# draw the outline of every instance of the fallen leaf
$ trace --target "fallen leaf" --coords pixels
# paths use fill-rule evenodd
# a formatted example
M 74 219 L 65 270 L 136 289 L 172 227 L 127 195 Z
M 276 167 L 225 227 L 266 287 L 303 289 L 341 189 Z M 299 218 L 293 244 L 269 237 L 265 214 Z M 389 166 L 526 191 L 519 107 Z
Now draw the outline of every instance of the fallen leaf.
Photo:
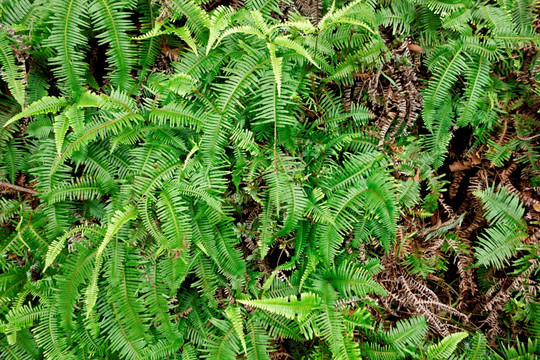
M 469 156 L 473 165 L 476 165 L 481 164 L 482 160 L 481 156 L 478 153 L 474 152 Z
M 463 170 L 467 170 L 471 168 L 470 163 L 471 162 L 463 162 L 457 161 L 448 166 L 452 172 L 454 172 Z
M 420 179 L 420 168 L 418 168 L 415 175 L 413 179 L 414 182 L 418 182 Z
M 414 44 L 408 44 L 407 46 L 409 50 L 414 51 L 412 52 L 423 53 L 424 51 L 424 50 L 421 46 Z

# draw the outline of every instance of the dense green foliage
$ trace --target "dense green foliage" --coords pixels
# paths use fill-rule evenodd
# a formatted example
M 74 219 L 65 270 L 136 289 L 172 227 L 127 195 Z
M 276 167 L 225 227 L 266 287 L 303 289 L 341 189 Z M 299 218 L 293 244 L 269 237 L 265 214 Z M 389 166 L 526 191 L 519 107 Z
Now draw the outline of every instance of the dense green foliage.
M 250 0 L 229 6 L 198 0 L 0 0 L 0 178 L 3 195 L 0 201 L 0 355 L 2 359 L 446 359 L 533 359 L 540 350 L 535 339 L 540 333 L 540 307 L 536 294 L 540 257 L 533 211 L 537 194 L 525 195 L 503 181 L 478 182 L 468 193 L 477 206 L 472 220 L 444 203 L 452 132 L 462 128 L 472 133 L 470 146 L 492 167 L 504 167 L 510 160 L 531 170 L 523 175 L 532 188 L 540 186 L 540 156 L 533 114 L 520 116 L 519 134 L 508 141 L 506 126 L 510 111 L 536 99 L 538 55 L 528 60 L 524 49 L 536 49 L 540 41 L 534 22 L 535 4 L 524 0 L 487 1 L 427 0 L 316 2 L 307 9 L 277 0 Z M 370 106 L 376 97 L 366 89 L 353 99 L 350 92 L 364 74 L 372 74 L 399 89 L 387 66 L 408 70 L 421 60 L 421 98 L 412 110 L 386 118 Z M 474 290 L 488 295 L 503 288 L 508 297 L 470 309 L 455 306 Z M 416 291 L 438 300 L 440 296 L 423 283 L 426 278 L 445 279 L 450 301 L 419 300 Z M 529 74 L 529 84 L 507 77 L 519 69 Z M 498 272 L 508 274 L 507 282 L 497 284 L 489 277 Z M 495 316 L 474 320 L 464 314 L 493 312 Z M 405 41 L 411 45 L 400 58 L 394 51 Z M 473 271 L 479 288 L 463 285 Z M 406 310 L 400 299 L 413 299 L 415 311 Z M 493 334 L 483 324 L 502 323 Z M 465 223 L 479 225 L 467 233 Z

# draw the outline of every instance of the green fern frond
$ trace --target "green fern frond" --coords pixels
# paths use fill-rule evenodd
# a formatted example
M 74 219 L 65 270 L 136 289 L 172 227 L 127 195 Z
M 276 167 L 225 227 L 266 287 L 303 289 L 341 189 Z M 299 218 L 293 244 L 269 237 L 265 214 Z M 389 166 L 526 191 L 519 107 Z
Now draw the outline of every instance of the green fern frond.
M 423 137 L 423 143 L 426 148 L 433 157 L 433 165 L 434 169 L 440 168 L 443 164 L 447 151 L 448 144 L 452 138 L 451 128 L 452 128 L 454 120 L 454 111 L 453 107 L 454 105 L 448 97 L 436 112 L 436 116 L 432 121 L 432 123 L 426 123 L 426 126 L 431 133 Z
M 84 44 L 86 44 L 86 38 L 83 31 L 88 25 L 86 21 L 88 8 L 87 1 L 65 0 L 55 0 L 53 3 L 54 12 L 52 18 L 52 25 L 51 34 L 47 41 L 47 45 L 57 51 L 57 55 L 52 59 L 51 63 L 57 67 L 54 70 L 60 80 L 65 83 L 63 91 L 71 97 L 76 99 L 82 94 L 84 85 L 84 76 L 87 70 L 87 66 L 84 61 Z
M 322 279 L 332 285 L 342 296 L 346 297 L 357 296 L 361 298 L 368 294 L 378 294 L 383 296 L 387 293 L 378 283 L 371 279 L 371 275 L 367 273 L 362 269 L 349 262 L 344 262 L 334 269 L 323 272 L 320 275 Z
M 484 215 L 487 221 L 491 224 L 496 225 L 501 223 L 516 227 L 517 228 L 526 229 L 522 219 L 524 214 L 525 210 L 519 199 L 516 195 L 509 193 L 505 187 L 500 187 L 497 193 L 493 187 L 482 190 L 478 190 L 474 192 L 474 195 L 480 198 L 483 206 L 486 211 Z
M 426 336 L 428 330 L 428 326 L 424 317 L 415 317 L 407 319 L 401 320 L 396 323 L 395 327 L 384 333 L 383 337 L 385 342 L 393 347 L 397 347 L 397 351 L 404 344 L 415 346 Z
M 225 310 L 225 314 L 232 323 L 237 336 L 239 338 L 245 353 L 247 353 L 247 348 L 244 333 L 244 328 L 242 318 L 242 308 L 240 307 L 230 306 Z
M 475 256 L 478 260 L 476 264 L 486 266 L 490 265 L 499 268 L 503 268 L 510 258 L 515 255 L 523 240 L 527 236 L 520 229 L 508 224 L 500 223 L 492 227 L 488 228 L 479 239 L 479 243 L 475 248 Z
M 471 360 L 480 360 L 485 359 L 486 355 L 487 345 L 486 336 L 481 333 L 477 333 L 479 334 L 474 335 L 474 339 L 473 337 L 471 347 L 470 349 L 467 353 L 467 358 Z
M 89 178 L 81 178 L 76 183 L 72 182 L 64 184 L 60 184 L 49 192 L 46 196 L 47 201 L 52 204 L 68 200 L 84 200 L 99 197 L 104 193 L 102 186 L 94 180 Z
M 42 114 L 53 113 L 58 111 L 68 105 L 68 101 L 66 99 L 58 97 L 52 97 L 46 96 L 35 102 L 31 104 L 16 115 L 7 120 L 3 127 L 5 127 L 23 118 L 36 115 Z
M 193 34 L 194 33 L 200 43 L 205 43 L 208 35 L 208 29 L 210 26 L 210 19 L 207 13 L 191 0 L 171 0 L 170 5 L 177 19 L 185 16 L 187 20 L 187 25 Z
M 291 296 L 288 298 L 284 298 L 280 297 L 263 299 L 247 300 L 236 300 L 241 304 L 256 308 L 291 319 L 297 319 L 301 320 L 306 318 L 310 313 L 317 309 L 320 304 L 320 299 L 315 293 L 301 293 L 299 299 L 295 296 Z
M 449 58 L 443 59 L 438 65 L 439 69 L 431 80 L 427 89 L 423 93 L 424 99 L 423 116 L 427 126 L 431 126 L 435 118 L 435 112 L 437 108 L 443 105 L 453 84 L 456 82 L 458 77 L 467 67 L 465 59 L 462 53 L 461 45 L 457 45 L 453 50 Z
M 468 336 L 468 334 L 464 332 L 458 332 L 447 336 L 437 344 L 432 345 L 427 349 L 426 354 L 426 359 L 433 360 L 445 360 L 449 358 L 454 352 L 460 342 Z
M 159 195 L 160 199 L 157 204 L 158 208 L 157 213 L 159 218 L 162 222 L 162 229 L 167 239 L 167 244 L 169 249 L 177 249 L 181 250 L 188 246 L 187 240 L 189 239 L 189 221 L 186 215 L 187 208 L 181 198 L 180 192 L 175 187 L 166 187 Z
M 100 32 L 97 36 L 99 40 L 100 45 L 108 44 L 109 48 L 107 52 L 111 72 L 110 77 L 112 86 L 122 91 L 128 91 L 132 82 L 131 75 L 131 71 L 135 63 L 135 52 L 129 38 L 128 33 L 134 29 L 128 18 L 130 14 L 126 11 L 125 5 L 121 2 L 116 2 L 109 0 L 93 0 L 89 10 L 92 14 L 96 30 Z
M 25 91 L 23 82 L 24 76 L 24 69 L 17 66 L 13 52 L 7 38 L 7 34 L 2 30 L 0 30 L 0 54 L 1 76 L 8 85 L 11 94 L 19 104 L 23 107 L 25 106 Z
M 107 246 L 114 236 L 125 223 L 136 218 L 137 216 L 137 209 L 132 206 L 126 206 L 124 209 L 116 211 L 109 224 L 106 231 L 105 236 L 97 250 L 94 268 L 90 282 L 90 283 L 86 291 L 86 302 L 87 317 L 90 315 L 96 303 L 99 289 L 98 288 L 98 278 L 103 260 L 103 254 Z
M 367 343 L 360 346 L 362 355 L 367 356 L 368 359 L 377 360 L 395 360 L 400 359 L 400 352 L 392 348 L 388 345 L 383 346 L 376 344 Z
M 458 124 L 462 125 L 470 123 L 476 111 L 481 104 L 482 101 L 485 96 L 485 91 L 489 86 L 491 82 L 489 75 L 490 65 L 490 61 L 482 57 L 475 57 L 466 73 L 467 83 L 467 88 L 464 95 L 465 102 L 458 108 L 459 117 L 458 120 Z

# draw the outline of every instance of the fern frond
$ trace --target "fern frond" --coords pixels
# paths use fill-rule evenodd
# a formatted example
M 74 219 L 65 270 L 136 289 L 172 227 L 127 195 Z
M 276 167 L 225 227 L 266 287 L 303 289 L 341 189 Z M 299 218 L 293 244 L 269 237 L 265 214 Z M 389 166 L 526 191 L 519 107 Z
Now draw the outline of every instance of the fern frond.
M 53 3 L 54 12 L 53 13 L 51 34 L 47 41 L 47 45 L 57 51 L 57 55 L 52 59 L 51 63 L 57 67 L 54 70 L 60 80 L 65 83 L 63 90 L 65 93 L 76 99 L 82 94 L 84 85 L 84 77 L 87 67 L 84 61 L 84 48 L 83 44 L 86 44 L 86 38 L 82 30 L 88 26 L 86 21 L 88 6 L 87 1 L 71 0 L 55 0 Z
M 382 346 L 377 344 L 367 343 L 360 346 L 362 354 L 373 360 L 396 360 L 401 358 L 400 352 L 394 349 L 388 345 Z
M 66 99 L 59 97 L 52 97 L 46 96 L 35 102 L 31 104 L 16 115 L 7 120 L 3 127 L 5 127 L 23 118 L 36 115 L 42 114 L 53 113 L 58 111 L 68 105 L 68 101 Z
M 528 0 L 517 0 L 512 2 L 512 19 L 516 33 L 522 35 L 529 35 L 533 33 L 532 25 L 534 16 L 533 13 L 535 7 L 539 5 L 534 1 Z
M 318 308 L 320 301 L 319 297 L 313 293 L 301 293 L 299 299 L 295 296 L 291 296 L 288 298 L 284 298 L 280 297 L 263 299 L 247 300 L 236 300 L 241 304 L 256 308 L 291 319 L 297 319 L 301 320 L 307 317 L 312 312 Z
M 7 84 L 12 95 L 19 104 L 23 107 L 25 106 L 25 91 L 23 82 L 24 76 L 24 69 L 16 65 L 15 58 L 7 37 L 7 34 L 2 30 L 0 30 L 0 54 L 1 76 Z
M 454 117 L 454 111 L 453 107 L 454 105 L 448 97 L 436 112 L 436 116 L 431 123 L 426 123 L 426 126 L 431 133 L 423 137 L 423 142 L 425 147 L 433 157 L 433 165 L 434 169 L 440 168 L 443 164 L 447 151 L 448 144 L 449 144 L 452 137 L 451 129 L 453 125 Z
M 526 238 L 526 234 L 521 231 L 520 229 L 504 223 L 501 223 L 489 228 L 483 233 L 479 239 L 479 243 L 475 248 L 475 257 L 478 259 L 477 264 L 483 266 L 491 265 L 497 268 L 503 268 L 510 258 L 516 254 L 517 250 L 522 243 L 522 239 Z
M 450 58 L 442 60 L 438 65 L 439 69 L 434 75 L 429 84 L 427 89 L 423 93 L 424 99 L 423 116 L 427 126 L 430 126 L 435 118 L 435 112 L 437 108 L 443 105 L 448 96 L 449 91 L 458 78 L 467 67 L 465 59 L 462 53 L 461 46 L 457 46 L 457 48 L 452 51 Z
M 116 211 L 109 224 L 106 231 L 105 236 L 97 250 L 95 257 L 96 257 L 94 268 L 90 282 L 90 283 L 86 291 L 86 298 L 85 300 L 87 313 L 87 317 L 90 315 L 96 303 L 99 289 L 98 288 L 98 278 L 103 260 L 103 254 L 107 246 L 114 236 L 125 223 L 136 218 L 137 216 L 137 209 L 133 206 L 126 206 L 124 209 Z
M 525 210 L 518 197 L 515 195 L 507 191 L 506 187 L 500 187 L 496 193 L 494 187 L 493 187 L 482 190 L 477 190 L 473 194 L 481 199 L 483 206 L 486 211 L 484 215 L 486 219 L 492 224 L 496 225 L 502 222 L 515 227 L 523 229 L 526 229 L 522 219 Z
M 210 26 L 210 19 L 207 13 L 191 0 L 170 0 L 169 2 L 177 19 L 181 18 L 185 16 L 187 20 L 187 26 L 195 35 L 200 43 L 205 43 L 208 35 L 208 29 Z
M 129 38 L 128 33 L 134 28 L 128 18 L 130 14 L 126 11 L 124 2 L 116 2 L 109 0 L 93 0 L 89 10 L 92 14 L 96 29 L 100 32 L 97 36 L 99 39 L 99 45 L 108 44 L 109 46 L 107 53 L 111 72 L 110 77 L 112 86 L 122 91 L 127 91 L 131 85 L 132 81 L 131 76 L 131 71 L 135 63 L 135 52 Z
M 461 8 L 449 14 L 442 19 L 442 24 L 443 28 L 451 29 L 460 33 L 465 33 L 470 27 L 469 23 L 472 18 L 472 12 L 470 8 Z
M 234 330 L 232 323 L 229 328 L 224 329 L 220 335 L 221 336 L 215 336 L 211 339 L 208 339 L 206 345 L 206 350 L 207 354 L 205 358 L 210 359 L 224 360 L 233 359 L 237 357 L 241 353 L 239 341 Z M 215 323 L 220 320 L 216 320 Z M 229 322 L 226 323 L 230 324 Z
M 270 57 L 276 85 L 277 89 L 278 96 L 281 96 L 282 72 L 283 64 L 283 58 L 281 57 L 277 57 L 276 54 L 276 48 L 274 44 L 270 43 L 267 44 L 270 53 Z
M 367 177 L 371 173 L 370 169 L 377 168 L 383 157 L 381 153 L 373 151 L 374 152 L 366 152 L 356 155 L 351 155 L 342 165 L 331 172 L 324 178 L 321 185 L 325 191 L 330 192 L 344 189 L 351 185 L 356 183 L 363 178 Z
M 291 49 L 298 54 L 302 56 L 318 68 L 321 67 L 315 61 L 312 57 L 310 53 L 301 45 L 287 37 L 283 36 L 276 36 L 272 42 L 276 45 Z
M 108 250 L 108 257 L 110 260 L 106 262 L 105 271 L 107 275 L 108 283 L 109 300 L 113 316 L 110 320 L 116 322 L 115 326 L 118 326 L 124 329 L 121 335 L 111 330 L 109 337 L 112 343 L 112 347 L 122 352 L 125 345 L 125 341 L 131 342 L 134 340 L 145 345 L 149 337 L 148 331 L 149 331 L 148 317 L 144 305 L 135 294 L 140 289 L 143 276 L 138 268 L 140 265 L 138 257 L 122 242 L 117 239 L 115 239 Z M 99 248 L 95 255 L 99 257 Z
M 470 349 L 467 353 L 467 358 L 471 360 L 480 360 L 485 359 L 486 355 L 487 346 L 487 342 L 486 337 L 481 333 L 477 333 L 479 334 L 474 335 Z
M 486 59 L 482 57 L 474 57 L 466 73 L 467 83 L 467 88 L 464 95 L 465 102 L 458 108 L 459 117 L 458 122 L 459 125 L 469 124 L 476 111 L 481 104 L 485 91 L 489 86 L 491 82 L 489 75 L 490 66 L 490 62 Z
M 178 189 L 168 186 L 159 195 L 160 199 L 157 204 L 158 208 L 157 212 L 159 218 L 162 222 L 162 227 L 163 231 L 166 236 L 169 249 L 185 249 L 187 245 L 187 240 L 189 237 L 189 233 L 188 233 L 190 225 L 186 215 L 187 209 L 182 200 Z
M 234 248 L 237 242 L 230 225 L 228 226 L 226 224 L 215 226 L 215 240 L 216 252 L 218 263 L 225 274 L 239 286 L 245 282 L 246 266 L 245 262 L 238 250 Z
M 248 347 L 247 354 L 247 358 L 251 360 L 270 360 L 269 354 L 272 349 L 271 344 L 271 338 L 264 328 L 254 319 L 250 321 L 246 324 L 247 331 Z
M 94 180 L 89 178 L 81 178 L 76 182 L 73 181 L 69 183 L 60 184 L 51 190 L 45 197 L 47 201 L 51 204 L 68 200 L 82 200 L 96 198 L 100 196 L 104 193 L 102 186 Z
M 194 130 L 198 131 L 204 122 L 204 116 L 203 112 L 182 104 L 178 104 L 173 102 L 161 108 L 154 109 L 150 111 L 149 116 L 150 120 L 160 125 L 165 125 L 187 127 L 193 128 Z
M 384 333 L 384 337 L 385 343 L 389 344 L 393 347 L 397 347 L 398 349 L 404 344 L 415 346 L 426 336 L 428 329 L 427 323 L 424 317 L 414 317 L 407 319 L 401 320 L 397 322 L 394 328 Z
M 430 360 L 444 360 L 449 358 L 454 352 L 460 342 L 468 336 L 468 334 L 464 332 L 458 332 L 447 336 L 437 344 L 431 345 L 427 350 L 426 354 L 426 358 Z
M 247 353 L 247 348 L 244 333 L 244 328 L 242 318 L 242 307 L 230 306 L 224 312 L 233 325 L 237 336 L 239 338 L 245 353 Z
M 368 294 L 378 294 L 383 296 L 386 295 L 386 291 L 376 282 L 372 279 L 370 274 L 366 273 L 362 268 L 356 266 L 350 262 L 344 262 L 332 270 L 325 271 L 320 274 L 321 277 L 335 288 L 342 296 L 347 297 L 356 296 L 361 298 Z

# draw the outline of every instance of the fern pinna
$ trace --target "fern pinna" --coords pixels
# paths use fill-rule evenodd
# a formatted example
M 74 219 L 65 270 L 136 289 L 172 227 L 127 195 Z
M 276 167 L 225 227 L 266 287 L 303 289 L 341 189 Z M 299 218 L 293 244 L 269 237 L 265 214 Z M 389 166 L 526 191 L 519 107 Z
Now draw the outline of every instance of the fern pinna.
M 538 149 L 519 142 L 491 140 L 503 114 L 495 105 L 529 91 L 517 84 L 504 82 L 500 74 L 520 62 L 516 55 L 525 47 L 535 48 L 540 40 L 533 21 L 536 4 L 525 1 L 341 1 L 294 4 L 286 1 L 214 3 L 202 0 L 17 0 L 0 2 L 0 186 L 3 196 L 0 200 L 0 352 L 2 359 L 309 359 L 483 359 L 487 356 L 513 358 L 537 353 L 538 305 L 533 290 L 539 251 L 525 219 L 524 200 L 507 185 L 475 187 L 475 206 L 486 223 L 469 232 L 460 230 L 464 220 L 443 202 L 447 182 L 438 171 L 446 162 L 453 128 L 474 129 L 474 142 L 496 166 L 502 166 L 519 149 L 527 147 L 528 155 L 518 161 L 536 163 Z M 514 320 L 525 324 L 530 341 L 516 338 L 501 346 L 492 345 L 500 339 L 450 317 L 461 312 L 439 301 L 439 296 L 423 283 L 448 269 L 451 256 L 464 271 L 489 272 L 512 268 L 516 275 L 510 290 L 522 308 Z M 412 68 L 412 61 L 424 61 L 432 75 L 422 87 L 423 108 L 408 115 L 379 116 L 368 108 L 368 98 L 375 99 L 376 87 L 355 91 L 365 73 L 401 87 L 384 69 L 397 60 L 396 66 Z M 449 219 L 420 231 L 409 231 L 412 220 L 422 223 L 445 208 Z M 394 56 L 397 44 L 413 40 L 425 55 Z M 417 309 L 400 320 L 400 312 L 415 303 Z M 426 241 L 432 248 L 415 248 L 414 241 Z M 394 284 L 406 295 L 396 297 Z M 485 294 L 490 280 L 484 276 Z

